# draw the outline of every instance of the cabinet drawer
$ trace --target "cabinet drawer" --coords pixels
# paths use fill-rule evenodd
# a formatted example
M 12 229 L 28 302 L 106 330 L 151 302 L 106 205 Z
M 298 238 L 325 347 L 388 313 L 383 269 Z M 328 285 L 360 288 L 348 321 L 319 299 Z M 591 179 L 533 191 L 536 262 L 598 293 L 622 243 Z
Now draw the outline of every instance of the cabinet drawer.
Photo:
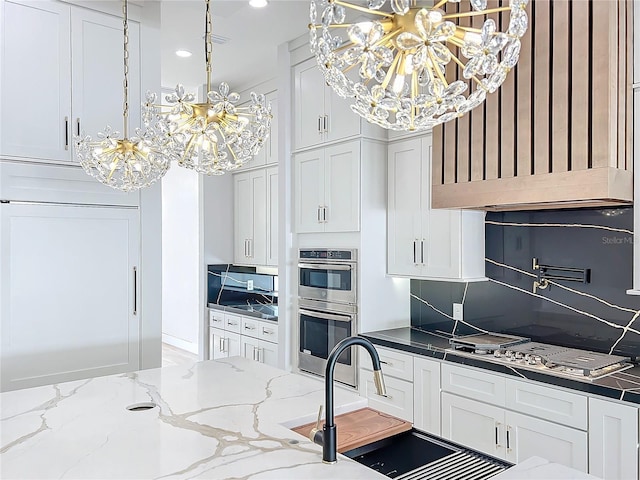
M 225 313 L 224 318 L 224 326 L 225 330 L 230 332 L 241 333 L 242 321 L 240 316 Z
M 506 408 L 554 422 L 587 431 L 587 397 L 546 386 L 536 385 L 516 380 L 506 379 Z
M 360 369 L 360 376 L 361 394 L 367 398 L 369 407 L 383 412 L 413 423 L 413 385 L 411 382 L 388 376 L 385 377 L 385 383 L 387 394 L 387 398 L 377 395 L 372 373 L 368 370 Z
M 268 342 L 277 343 L 278 341 L 278 325 L 274 323 L 263 321 L 259 322 L 259 326 L 258 337 Z
M 470 367 L 464 367 L 442 364 L 442 390 L 457 394 L 465 397 L 499 406 L 505 406 L 505 379 L 498 376 L 480 371 Z
M 413 381 L 413 356 L 405 353 L 376 346 L 382 365 L 382 371 L 385 377 L 393 377 L 409 381 Z M 359 349 L 360 367 L 372 371 L 373 369 L 371 358 L 368 353 L 362 349 Z
M 242 327 L 241 331 L 242 335 L 254 338 L 260 338 L 260 321 L 256 319 L 248 317 L 242 317 Z
M 209 323 L 210 327 L 224 329 L 225 322 L 224 319 L 224 312 L 217 310 L 209 309 Z

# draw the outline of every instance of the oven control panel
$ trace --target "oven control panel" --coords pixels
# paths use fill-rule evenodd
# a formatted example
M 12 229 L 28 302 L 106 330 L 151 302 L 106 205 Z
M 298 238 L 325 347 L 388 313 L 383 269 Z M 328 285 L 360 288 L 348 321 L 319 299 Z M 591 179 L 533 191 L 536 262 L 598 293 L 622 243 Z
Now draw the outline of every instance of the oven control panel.
M 355 250 L 340 250 L 318 249 L 301 249 L 299 253 L 299 258 L 302 260 L 331 260 L 354 261 L 356 260 L 356 254 Z

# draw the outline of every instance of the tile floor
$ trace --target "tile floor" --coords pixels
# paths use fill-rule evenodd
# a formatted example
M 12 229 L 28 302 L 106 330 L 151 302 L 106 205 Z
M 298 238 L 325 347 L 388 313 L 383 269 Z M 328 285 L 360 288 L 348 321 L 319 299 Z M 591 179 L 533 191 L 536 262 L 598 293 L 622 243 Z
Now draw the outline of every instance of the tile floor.
M 169 344 L 163 343 L 162 346 L 162 367 L 172 366 L 179 365 L 190 364 L 198 360 L 198 356 L 188 351 L 180 349 Z

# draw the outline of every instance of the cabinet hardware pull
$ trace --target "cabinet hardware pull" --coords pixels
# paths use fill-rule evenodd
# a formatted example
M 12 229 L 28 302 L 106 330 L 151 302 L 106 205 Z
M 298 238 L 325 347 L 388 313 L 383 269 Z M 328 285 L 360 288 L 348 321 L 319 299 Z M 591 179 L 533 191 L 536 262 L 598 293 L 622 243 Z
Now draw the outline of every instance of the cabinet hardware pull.
M 323 128 L 325 133 L 328 133 L 328 115 L 324 115 L 323 120 Z
M 498 422 L 496 422 L 495 427 L 495 443 L 496 447 L 500 447 L 499 438 L 499 427 L 500 423 Z
M 220 352 L 224 352 L 224 339 L 223 337 L 219 337 L 219 348 Z
M 254 330 L 255 328 L 254 326 L 246 325 L 243 327 L 247 330 Z
M 267 329 L 263 327 L 263 334 L 268 335 L 273 335 L 273 332 L 268 330 Z
M 322 132 L 321 125 L 322 119 L 321 121 L 321 116 L 318 116 L 318 133 L 321 134 Z
M 256 361 L 256 346 L 253 346 L 252 356 L 252 360 L 255 361 Z
M 413 242 L 413 263 L 416 264 L 417 264 L 417 244 L 418 240 L 416 238 Z
M 69 146 L 69 120 L 67 116 L 65 116 L 65 150 L 68 150 Z
M 322 208 L 323 216 L 323 223 L 326 223 L 327 221 L 327 206 L 323 206 Z
M 421 264 L 424 265 L 424 245 L 425 239 L 422 239 L 421 244 Z
M 133 316 L 137 315 L 137 268 L 135 265 L 133 268 Z
M 79 138 L 80 134 L 81 128 L 80 122 L 80 118 L 78 116 L 76 120 L 77 130 L 77 135 Z
M 510 442 L 510 428 L 511 427 L 507 426 L 506 431 L 506 444 L 507 452 L 509 452 L 511 451 Z
M 229 352 L 229 345 L 230 339 L 228 338 L 224 338 L 223 344 L 224 346 L 224 352 L 227 353 Z
M 322 206 L 318 206 L 317 211 L 317 217 L 318 223 L 321 223 L 321 212 Z
M 252 258 L 253 258 L 254 254 L 253 253 L 253 240 L 251 239 L 248 240 L 249 252 L 249 257 Z
M 386 361 L 380 360 L 380 363 L 383 364 L 387 365 L 392 368 L 394 367 L 393 363 Z

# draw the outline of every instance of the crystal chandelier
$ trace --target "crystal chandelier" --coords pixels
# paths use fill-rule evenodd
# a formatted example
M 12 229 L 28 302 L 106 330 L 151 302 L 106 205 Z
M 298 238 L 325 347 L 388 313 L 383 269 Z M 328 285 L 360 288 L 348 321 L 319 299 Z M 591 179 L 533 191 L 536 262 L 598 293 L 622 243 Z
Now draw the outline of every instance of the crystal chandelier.
M 185 93 L 183 85 L 177 85 L 173 93 L 165 97 L 166 105 L 156 105 L 157 96 L 153 93 L 147 93 L 146 102 L 143 106 L 143 120 L 150 133 L 149 140 L 159 148 L 166 156 L 176 160 L 179 165 L 207 175 L 218 175 L 238 168 L 255 156 L 268 138 L 272 116 L 271 106 L 267 104 L 264 95 L 258 95 L 252 92 L 250 104 L 243 106 L 237 105 L 240 99 L 239 93 L 231 92 L 227 83 L 221 83 L 217 92 L 211 89 L 212 53 L 212 28 L 210 0 L 205 0 L 206 5 L 205 22 L 205 46 L 207 99 L 205 103 L 196 103 L 194 94 Z
M 106 185 L 127 192 L 151 185 L 165 174 L 169 166 L 169 158 L 151 141 L 152 137 L 148 132 L 137 132 L 140 136 L 128 138 L 128 56 L 128 9 L 127 0 L 123 0 L 124 61 L 123 106 L 123 139 L 118 139 L 120 133 L 107 126 L 104 131 L 97 134 L 98 140 L 94 141 L 87 135 L 75 137 L 75 154 L 81 166 L 87 173 Z
M 310 46 L 328 84 L 341 96 L 355 98 L 350 108 L 370 122 L 392 130 L 420 131 L 457 118 L 481 104 L 489 93 L 494 93 L 505 80 L 508 72 L 516 65 L 520 50 L 520 39 L 528 28 L 527 0 L 510 0 L 508 6 L 487 8 L 487 0 L 437 0 L 426 6 L 417 6 L 417 0 L 389 0 L 390 8 L 383 10 L 386 0 L 368 0 L 368 8 L 340 0 L 310 0 Z M 507 33 L 498 32 L 495 19 L 488 16 L 506 15 L 501 12 L 510 12 Z M 355 18 L 347 22 L 347 12 Z M 503 17 L 501 25 L 508 25 Z

